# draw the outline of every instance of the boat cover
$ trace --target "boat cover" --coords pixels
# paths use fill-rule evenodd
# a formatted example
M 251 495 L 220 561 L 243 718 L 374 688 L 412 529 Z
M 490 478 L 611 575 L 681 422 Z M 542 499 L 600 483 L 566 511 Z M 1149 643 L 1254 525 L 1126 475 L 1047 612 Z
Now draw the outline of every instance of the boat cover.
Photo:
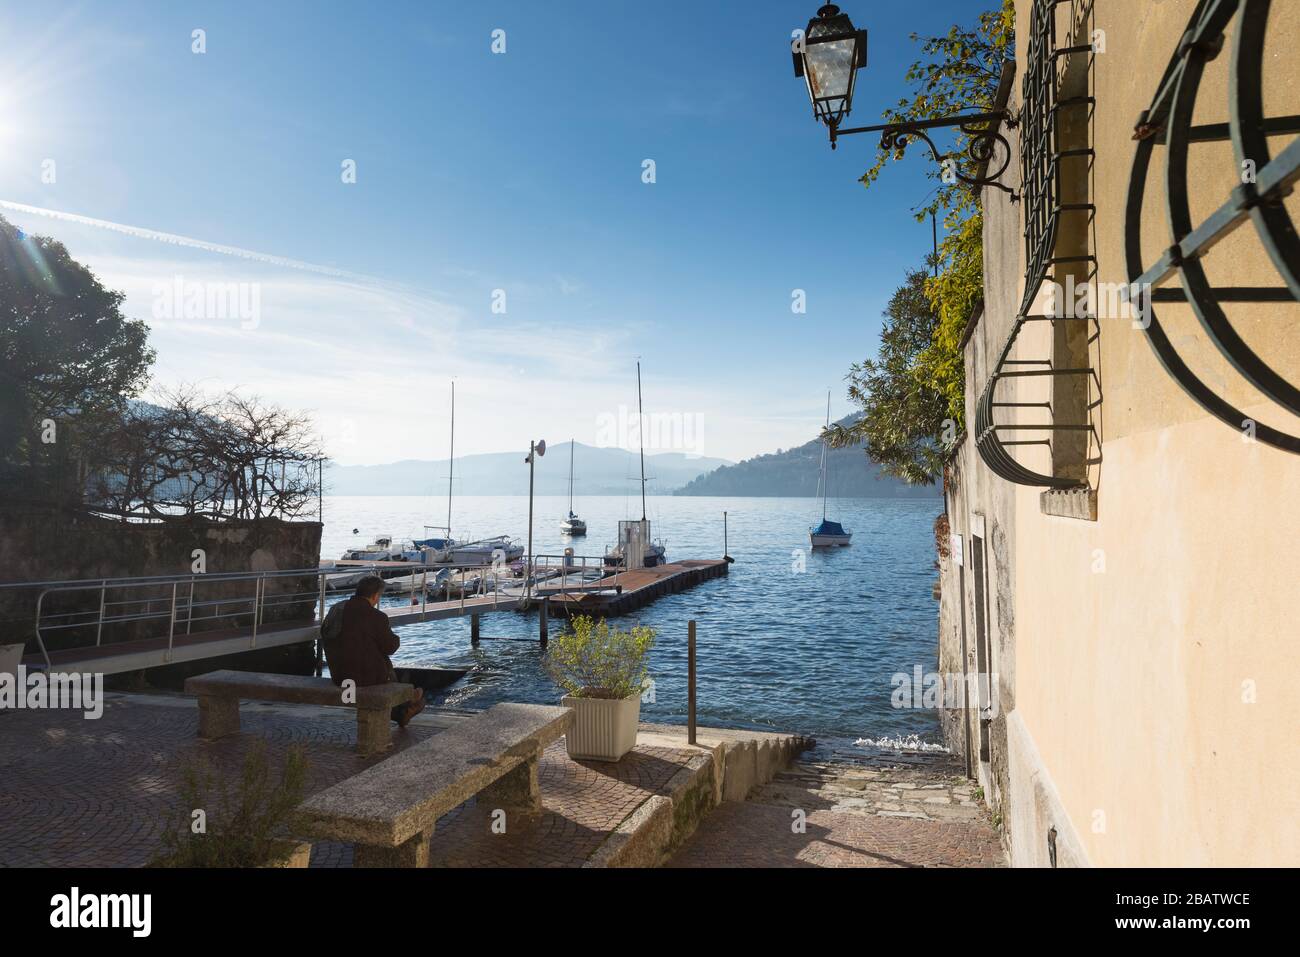
M 842 536 L 847 534 L 840 523 L 824 519 L 817 527 L 812 530 L 812 535 Z

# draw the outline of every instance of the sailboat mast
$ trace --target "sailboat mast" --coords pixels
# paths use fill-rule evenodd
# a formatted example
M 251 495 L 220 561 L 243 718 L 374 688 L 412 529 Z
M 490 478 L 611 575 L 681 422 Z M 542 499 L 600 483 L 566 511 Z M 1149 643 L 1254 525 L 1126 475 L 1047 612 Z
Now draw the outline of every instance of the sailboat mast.
M 571 456 L 569 482 L 569 514 L 572 515 L 573 511 L 573 476 L 574 454 L 574 439 L 571 437 Z
M 640 443 L 641 500 L 643 508 L 642 521 L 646 520 L 645 482 L 644 463 L 644 422 L 642 402 L 641 377 L 640 364 L 638 360 L 637 365 L 638 399 L 638 431 Z
M 825 521 L 827 516 L 828 474 L 828 464 L 826 439 L 824 431 L 822 441 L 822 476 L 823 498 L 823 521 Z M 831 398 L 831 393 L 828 389 L 828 394 L 826 424 L 827 430 L 829 427 L 829 422 Z
M 453 482 L 454 472 L 454 426 L 455 400 L 454 379 L 451 384 L 451 416 L 449 458 L 449 482 L 447 528 L 447 537 L 450 542 L 452 537 L 451 527 Z

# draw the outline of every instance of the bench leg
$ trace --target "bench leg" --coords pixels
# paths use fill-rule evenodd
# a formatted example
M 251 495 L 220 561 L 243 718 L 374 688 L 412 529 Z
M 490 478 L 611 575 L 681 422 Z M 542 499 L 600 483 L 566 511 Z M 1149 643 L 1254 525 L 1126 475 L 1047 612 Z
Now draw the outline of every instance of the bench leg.
M 365 868 L 425 868 L 429 866 L 430 844 L 434 829 L 432 825 L 428 830 L 417 834 L 396 848 L 381 847 L 358 844 L 354 846 L 353 866 Z
M 213 740 L 238 732 L 240 728 L 239 701 L 237 697 L 225 695 L 200 695 L 198 699 L 199 717 L 198 737 L 208 740 Z
M 492 810 L 501 809 L 510 812 L 532 815 L 541 814 L 542 808 L 538 776 L 541 751 L 539 748 L 534 754 L 492 784 L 479 792 L 478 805 Z
M 376 710 L 357 708 L 357 750 L 360 755 L 371 755 L 381 753 L 392 747 L 391 716 L 389 709 Z

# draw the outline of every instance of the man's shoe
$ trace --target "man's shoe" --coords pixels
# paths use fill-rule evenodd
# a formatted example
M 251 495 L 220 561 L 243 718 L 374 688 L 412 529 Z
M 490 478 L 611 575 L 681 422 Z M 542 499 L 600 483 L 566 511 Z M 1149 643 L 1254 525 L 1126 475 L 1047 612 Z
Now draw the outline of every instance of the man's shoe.
M 418 698 L 406 706 L 398 722 L 399 728 L 405 728 L 414 717 L 424 710 L 425 706 L 425 700 L 422 693 Z

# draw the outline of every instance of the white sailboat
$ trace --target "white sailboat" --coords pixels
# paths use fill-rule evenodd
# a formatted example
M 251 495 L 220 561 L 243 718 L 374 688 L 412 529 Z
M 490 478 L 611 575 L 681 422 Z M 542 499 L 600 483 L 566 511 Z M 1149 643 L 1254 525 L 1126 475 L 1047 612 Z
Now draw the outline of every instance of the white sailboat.
M 850 545 L 852 533 L 844 528 L 840 523 L 827 519 L 828 470 L 827 444 L 823 434 L 822 442 L 820 476 L 819 483 L 821 487 L 823 502 L 823 517 L 820 524 L 810 529 L 810 540 L 812 548 L 842 547 Z M 826 425 L 829 429 L 831 395 L 828 390 Z
M 569 503 L 567 517 L 561 522 L 560 529 L 562 534 L 569 537 L 581 537 L 586 535 L 587 529 L 585 521 L 578 517 L 573 510 L 574 456 L 574 450 L 575 442 L 571 438 L 571 457 L 569 475 Z
M 425 526 L 426 533 L 431 531 L 442 533 L 413 541 L 414 546 L 423 554 L 425 564 L 441 564 L 461 567 L 490 565 L 497 561 L 512 562 L 521 557 L 525 550 L 508 536 L 502 535 L 473 540 L 468 535 L 458 540 L 452 535 L 452 511 L 454 487 L 455 391 L 453 381 L 451 385 L 451 423 L 450 428 L 447 526 Z
M 605 564 L 609 566 L 621 566 L 625 568 L 652 567 L 663 564 L 666 559 L 666 548 L 662 542 L 651 539 L 650 523 L 646 515 L 646 507 L 644 459 L 644 422 L 642 402 L 640 366 L 638 361 L 637 366 L 638 398 L 638 431 L 640 442 L 640 473 L 642 516 L 640 520 L 623 520 L 618 523 L 618 543 L 606 552 Z
M 450 427 L 447 524 L 445 528 L 436 526 L 425 526 L 426 538 L 417 540 L 412 544 L 423 553 L 425 565 L 450 562 L 454 548 L 459 544 L 452 537 L 451 526 L 454 471 L 455 388 L 453 380 L 451 384 L 451 404 Z M 426 534 L 431 530 L 445 534 L 432 536 Z

